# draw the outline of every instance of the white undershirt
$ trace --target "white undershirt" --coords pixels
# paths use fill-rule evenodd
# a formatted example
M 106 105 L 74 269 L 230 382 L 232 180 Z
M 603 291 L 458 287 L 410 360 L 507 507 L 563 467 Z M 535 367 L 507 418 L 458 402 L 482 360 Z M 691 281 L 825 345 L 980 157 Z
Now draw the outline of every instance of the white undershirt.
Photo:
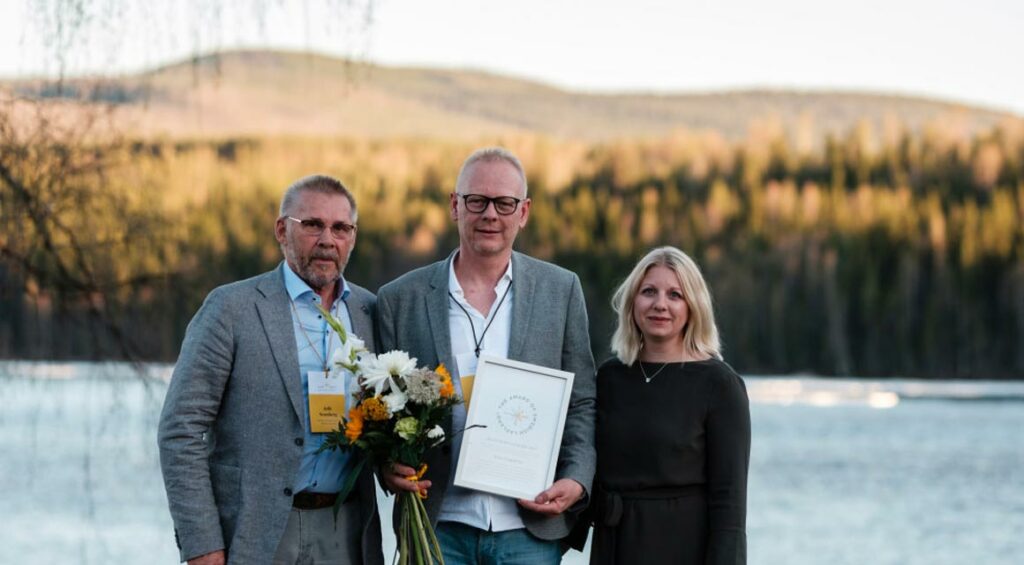
M 513 296 L 511 258 L 507 269 L 494 288 L 495 298 L 487 315 L 480 313 L 467 301 L 454 269 L 455 258 L 452 259 L 449 270 L 449 324 L 452 354 L 457 366 L 450 368 L 461 397 L 461 370 L 475 367 L 474 329 L 477 340 L 481 340 L 481 353 L 507 359 L 510 340 Z M 483 530 L 504 531 L 523 528 L 524 524 L 519 515 L 517 502 L 511 498 L 492 495 L 458 487 L 453 484 L 462 436 L 458 435 L 453 443 L 453 465 L 449 487 L 440 508 L 439 520 L 458 522 Z M 453 430 L 463 430 L 466 420 L 466 410 L 462 403 L 453 408 Z M 510 293 L 501 301 L 507 289 Z

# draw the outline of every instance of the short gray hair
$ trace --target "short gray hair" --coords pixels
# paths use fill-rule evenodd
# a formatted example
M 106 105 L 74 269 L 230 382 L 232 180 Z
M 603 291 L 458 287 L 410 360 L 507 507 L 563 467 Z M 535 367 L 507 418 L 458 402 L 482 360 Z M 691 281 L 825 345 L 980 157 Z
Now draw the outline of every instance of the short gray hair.
M 349 201 L 352 221 L 356 223 L 358 216 L 356 201 L 351 192 L 336 178 L 321 174 L 315 174 L 301 178 L 288 187 L 281 201 L 279 213 L 280 217 L 286 216 L 301 193 L 306 192 L 315 192 L 323 194 L 344 196 Z
M 503 161 L 513 166 L 516 170 L 521 178 L 523 190 L 523 196 L 526 196 L 528 189 L 526 175 L 523 167 L 519 159 L 510 151 L 501 147 L 486 147 L 474 151 L 463 163 L 456 182 L 456 191 L 458 192 L 464 181 L 466 174 L 470 167 L 478 162 L 492 162 Z

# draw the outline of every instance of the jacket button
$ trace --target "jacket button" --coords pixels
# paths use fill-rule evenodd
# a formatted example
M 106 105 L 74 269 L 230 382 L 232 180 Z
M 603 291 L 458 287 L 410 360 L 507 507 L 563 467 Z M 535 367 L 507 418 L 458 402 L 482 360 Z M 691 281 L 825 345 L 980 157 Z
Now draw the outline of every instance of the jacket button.
M 283 490 L 283 494 L 286 496 L 290 496 L 289 497 L 293 495 L 293 493 L 292 489 L 288 488 L 286 488 Z
M 295 438 L 294 442 L 296 446 L 303 446 L 304 442 L 303 438 Z

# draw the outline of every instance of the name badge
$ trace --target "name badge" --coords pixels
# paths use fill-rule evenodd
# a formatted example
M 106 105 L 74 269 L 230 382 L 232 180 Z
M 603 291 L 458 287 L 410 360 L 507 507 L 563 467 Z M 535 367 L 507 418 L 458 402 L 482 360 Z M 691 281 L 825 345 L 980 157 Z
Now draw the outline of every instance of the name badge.
M 474 382 L 478 359 L 473 352 L 457 355 L 456 360 L 459 375 L 463 401 L 467 410 L 468 410 Z
M 339 371 L 332 374 L 326 374 L 322 371 L 312 371 L 308 373 L 309 407 L 311 433 L 324 433 L 338 430 L 346 407 L 346 400 L 344 383 L 345 379 L 344 373 Z

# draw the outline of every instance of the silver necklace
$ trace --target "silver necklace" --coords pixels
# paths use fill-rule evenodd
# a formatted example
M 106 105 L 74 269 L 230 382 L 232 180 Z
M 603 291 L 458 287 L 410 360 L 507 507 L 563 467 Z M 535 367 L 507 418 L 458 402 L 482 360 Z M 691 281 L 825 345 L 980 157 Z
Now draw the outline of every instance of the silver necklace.
M 670 362 L 665 363 L 656 371 L 651 375 L 648 376 L 643 366 L 643 361 L 638 361 L 641 371 L 646 383 L 650 383 L 653 379 L 665 369 Z

